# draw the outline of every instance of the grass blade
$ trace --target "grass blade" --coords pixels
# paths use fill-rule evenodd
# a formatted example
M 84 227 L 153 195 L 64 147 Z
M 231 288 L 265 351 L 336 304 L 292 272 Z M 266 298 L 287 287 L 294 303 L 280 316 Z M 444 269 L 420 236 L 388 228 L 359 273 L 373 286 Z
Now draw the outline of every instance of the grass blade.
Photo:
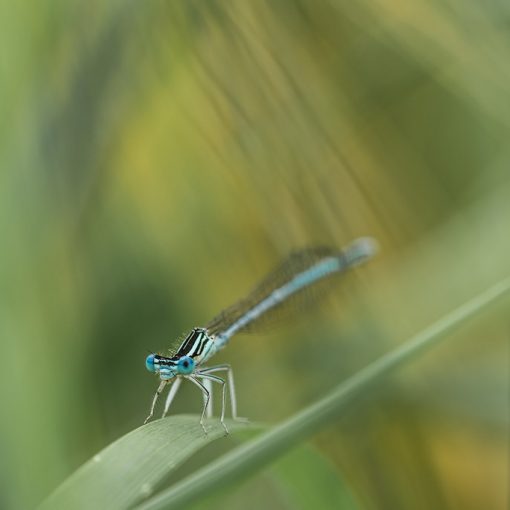
M 132 431 L 111 444 L 81 467 L 62 484 L 40 505 L 40 510 L 73 509 L 98 509 L 119 510 L 129 508 L 149 496 L 160 481 L 194 453 L 216 439 L 224 436 L 224 430 L 220 423 L 208 424 L 209 432 L 205 435 L 199 423 L 199 415 L 178 415 L 151 422 Z M 246 430 L 247 425 L 236 422 L 227 421 L 229 429 L 233 432 L 240 429 Z

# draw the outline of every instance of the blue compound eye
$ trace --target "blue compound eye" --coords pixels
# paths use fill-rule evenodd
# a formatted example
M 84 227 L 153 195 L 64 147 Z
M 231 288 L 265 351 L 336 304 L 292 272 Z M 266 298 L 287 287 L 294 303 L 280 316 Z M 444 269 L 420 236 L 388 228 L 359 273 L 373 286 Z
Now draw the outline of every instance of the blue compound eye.
M 145 364 L 148 371 L 154 373 L 156 372 L 156 369 L 154 361 L 155 359 L 155 355 L 153 354 L 151 354 L 147 356 Z
M 187 356 L 182 356 L 179 360 L 177 364 L 177 368 L 179 373 L 185 375 L 192 373 L 194 369 L 195 364 L 193 359 L 192 358 Z

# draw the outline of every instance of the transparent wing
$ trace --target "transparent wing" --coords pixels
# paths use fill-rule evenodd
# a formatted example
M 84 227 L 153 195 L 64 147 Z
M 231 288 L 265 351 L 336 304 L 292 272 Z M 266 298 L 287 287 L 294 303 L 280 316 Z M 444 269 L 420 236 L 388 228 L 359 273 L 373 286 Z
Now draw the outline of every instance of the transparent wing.
M 283 301 L 277 303 L 262 314 L 258 315 L 236 331 L 245 333 L 260 331 L 266 329 L 288 315 L 290 311 L 294 312 L 307 307 L 332 286 L 331 282 L 335 280 L 334 276 L 342 273 L 347 269 L 364 261 L 372 256 L 376 250 L 375 242 L 369 238 L 362 238 L 355 241 L 341 252 L 337 248 L 325 247 L 307 248 L 293 253 L 279 266 L 272 272 L 246 297 L 220 313 L 206 327 L 211 334 L 218 334 L 224 332 L 253 310 L 257 305 L 288 284 L 301 274 L 309 273 L 309 277 L 303 279 Z M 330 270 L 322 272 L 314 269 L 322 265 L 329 264 Z

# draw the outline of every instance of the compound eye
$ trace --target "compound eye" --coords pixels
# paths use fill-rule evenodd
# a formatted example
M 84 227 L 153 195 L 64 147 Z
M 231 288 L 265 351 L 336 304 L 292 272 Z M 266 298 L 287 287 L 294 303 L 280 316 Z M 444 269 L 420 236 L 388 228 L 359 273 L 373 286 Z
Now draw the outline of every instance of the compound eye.
M 182 356 L 179 360 L 177 364 L 177 367 L 180 374 L 186 375 L 192 373 L 194 369 L 195 364 L 193 359 L 192 358 L 187 356 Z
M 147 356 L 145 364 L 148 371 L 154 373 L 156 372 L 155 361 L 155 354 L 151 354 Z

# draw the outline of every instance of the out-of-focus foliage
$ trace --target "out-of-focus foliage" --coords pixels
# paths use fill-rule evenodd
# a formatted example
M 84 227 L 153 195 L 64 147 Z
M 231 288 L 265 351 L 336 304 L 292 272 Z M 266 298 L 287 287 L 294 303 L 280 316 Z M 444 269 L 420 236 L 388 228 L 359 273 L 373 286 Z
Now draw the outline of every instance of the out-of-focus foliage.
M 29 509 L 94 452 L 142 422 L 157 382 L 143 368 L 147 351 L 164 350 L 184 329 L 202 324 L 242 294 L 289 251 L 305 244 L 344 244 L 357 235 L 377 236 L 382 248 L 378 259 L 346 278 L 327 304 L 284 328 L 262 336 L 237 338 L 217 359 L 234 364 L 241 414 L 270 422 L 283 418 L 447 311 L 509 274 L 510 134 L 510 7 L 504 2 L 445 1 L 211 2 L 195 0 L 186 2 L 3 2 L 0 7 L 0 240 L 0 335 L 2 419 L 0 423 L 0 507 Z M 315 439 L 317 448 L 334 464 L 363 508 L 452 509 L 505 508 L 507 503 L 508 307 L 503 304 L 401 375 L 389 388 L 359 406 Z M 194 388 L 184 388 L 174 412 L 197 411 L 201 401 Z

